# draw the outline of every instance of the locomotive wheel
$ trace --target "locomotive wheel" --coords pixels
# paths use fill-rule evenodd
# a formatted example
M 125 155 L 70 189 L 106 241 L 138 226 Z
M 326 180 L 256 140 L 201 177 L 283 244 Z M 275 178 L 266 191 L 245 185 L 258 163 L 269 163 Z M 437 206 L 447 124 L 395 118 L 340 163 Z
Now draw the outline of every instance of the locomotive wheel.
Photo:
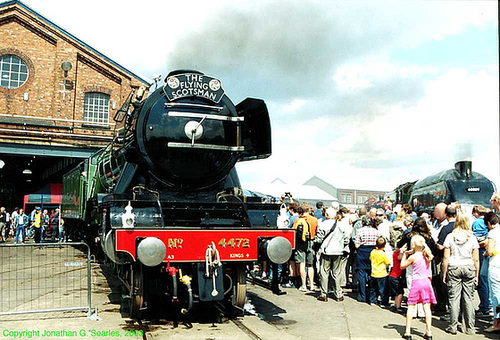
M 132 270 L 132 278 L 131 297 L 129 305 L 130 311 L 130 317 L 134 319 L 138 319 L 140 315 L 140 310 L 143 306 L 144 302 L 144 280 L 142 268 L 142 264 L 136 264 L 138 265 L 133 265 Z
M 239 264 L 235 266 L 235 282 L 233 300 L 233 305 L 243 309 L 246 301 L 246 268 L 245 264 Z

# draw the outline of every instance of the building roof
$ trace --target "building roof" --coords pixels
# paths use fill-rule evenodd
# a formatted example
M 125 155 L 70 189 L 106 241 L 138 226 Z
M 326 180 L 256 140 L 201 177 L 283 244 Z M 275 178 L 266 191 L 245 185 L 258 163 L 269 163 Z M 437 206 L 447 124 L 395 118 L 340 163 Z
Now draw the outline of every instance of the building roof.
M 294 199 L 303 200 L 313 200 L 336 201 L 337 198 L 314 186 L 304 185 L 298 185 L 277 183 L 273 183 L 269 184 L 268 183 L 260 185 L 256 185 L 248 189 L 252 191 L 273 196 L 278 198 L 289 191 Z
M 44 22 L 62 33 L 97 55 L 122 71 L 139 80 L 148 85 L 152 85 L 152 81 L 143 76 L 137 74 L 137 72 L 133 72 L 114 61 L 88 44 L 73 35 L 53 22 L 48 19 L 29 7 L 20 1 L 16 0 L 12 0 L 0 3 L 0 9 L 13 5 L 17 5 L 24 9 Z
M 286 184 L 286 182 L 281 179 L 278 177 L 274 179 L 271 183 L 275 183 Z
M 338 193 L 337 188 L 320 178 L 316 176 L 314 176 L 304 183 L 304 185 L 317 187 L 322 190 L 335 197 L 337 197 Z

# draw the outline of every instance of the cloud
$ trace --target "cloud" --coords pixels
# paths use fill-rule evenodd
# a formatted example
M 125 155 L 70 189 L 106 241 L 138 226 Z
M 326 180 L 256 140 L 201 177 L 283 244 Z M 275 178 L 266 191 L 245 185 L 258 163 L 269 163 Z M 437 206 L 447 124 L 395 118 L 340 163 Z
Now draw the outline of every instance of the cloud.
M 364 1 L 346 2 L 295 1 L 259 2 L 241 2 L 218 9 L 212 16 L 207 16 L 198 30 L 193 30 L 188 27 L 175 43 L 167 63 L 174 68 L 196 68 L 215 74 L 220 74 L 246 90 L 251 86 L 258 95 L 272 100 L 290 96 L 321 96 L 331 91 L 331 78 L 337 68 L 347 62 L 396 47 L 414 47 L 427 39 L 441 39 L 447 35 L 457 33 L 469 25 L 478 25 L 495 20 L 489 11 L 496 8 L 490 3 L 441 2 L 437 3 L 381 1 L 373 2 Z
M 355 131 L 351 131 L 332 143 L 332 145 L 344 144 L 345 158 L 355 160 L 352 165 L 356 167 L 377 168 L 396 168 L 403 162 L 408 165 L 446 162 L 451 167 L 455 161 L 469 157 L 473 159 L 485 150 L 492 150 L 491 142 L 498 139 L 498 78 L 484 72 L 472 73 L 462 69 L 452 69 L 426 85 L 426 96 L 413 106 L 404 108 L 395 105 L 386 113 L 375 118 Z
M 392 104 L 387 103 L 383 112 L 359 117 L 338 115 L 314 117 L 307 120 L 288 120 L 285 125 L 273 130 L 273 156 L 267 160 L 239 166 L 239 171 L 249 185 L 254 181 L 269 182 L 277 176 L 290 183 L 302 183 L 315 174 L 336 186 L 380 190 L 389 190 L 404 182 L 416 180 L 445 169 L 453 168 L 455 162 L 467 158 L 472 158 L 474 169 L 498 183 L 500 170 L 498 162 L 499 147 L 498 143 L 499 127 L 498 104 L 498 76 L 484 71 L 471 71 L 455 67 L 423 83 L 423 96 L 408 105 L 401 105 L 396 101 Z M 385 77 L 380 74 L 373 77 L 373 86 L 379 83 L 378 77 Z M 263 176 L 259 169 L 274 169 Z M 490 164 L 484 159 L 491 159 Z
M 307 100 L 305 100 L 301 98 L 294 98 L 289 104 L 284 107 L 283 107 L 282 111 L 285 113 L 290 113 L 298 110 L 302 108 L 306 105 L 307 105 Z

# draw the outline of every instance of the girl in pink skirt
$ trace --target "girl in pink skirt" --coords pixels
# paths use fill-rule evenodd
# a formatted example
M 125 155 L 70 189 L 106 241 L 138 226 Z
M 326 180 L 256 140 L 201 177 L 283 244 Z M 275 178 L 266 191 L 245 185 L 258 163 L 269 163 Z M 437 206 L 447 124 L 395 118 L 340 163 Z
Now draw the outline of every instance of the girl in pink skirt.
M 426 326 L 425 339 L 432 339 L 431 330 L 431 323 L 432 319 L 431 308 L 431 303 L 435 304 L 436 300 L 431 283 L 432 276 L 430 264 L 432 260 L 433 256 L 423 237 L 419 235 L 414 235 L 411 240 L 411 250 L 404 252 L 401 262 L 401 269 L 404 269 L 411 265 L 412 267 L 412 281 L 407 302 L 408 308 L 406 318 L 406 327 L 403 339 L 411 340 L 411 326 L 414 309 L 417 303 L 422 303 L 425 315 Z

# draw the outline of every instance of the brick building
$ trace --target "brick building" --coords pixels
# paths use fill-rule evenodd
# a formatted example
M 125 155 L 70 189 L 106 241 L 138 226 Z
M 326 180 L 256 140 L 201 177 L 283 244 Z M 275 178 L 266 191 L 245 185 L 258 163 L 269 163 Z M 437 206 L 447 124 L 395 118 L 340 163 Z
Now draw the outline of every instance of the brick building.
M 339 203 L 346 205 L 357 205 L 355 206 L 371 205 L 379 201 L 384 200 L 384 196 L 386 192 L 382 191 L 363 190 L 353 189 L 345 189 L 337 188 L 338 194 Z
M 111 141 L 116 126 L 112 118 L 132 89 L 149 86 L 149 81 L 113 61 L 19 1 L 9 1 L 0 4 L 0 184 L 15 180 L 29 183 L 20 187 L 21 191 L 35 190 L 43 185 L 28 184 L 35 179 L 48 183 L 54 176 L 79 159 L 88 156 Z M 30 172 L 33 178 L 19 177 Z

